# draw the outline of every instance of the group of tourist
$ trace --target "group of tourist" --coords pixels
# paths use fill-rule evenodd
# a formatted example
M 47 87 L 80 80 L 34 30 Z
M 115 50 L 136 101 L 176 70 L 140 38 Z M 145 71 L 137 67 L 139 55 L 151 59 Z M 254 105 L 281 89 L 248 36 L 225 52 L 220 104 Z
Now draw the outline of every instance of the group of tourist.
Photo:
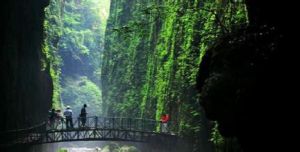
M 56 122 L 65 122 L 66 127 L 67 129 L 75 127 L 73 125 L 73 111 L 72 111 L 70 106 L 66 106 L 66 108 L 62 115 L 62 113 L 60 109 L 55 110 L 53 107 L 53 109 L 49 111 L 49 124 L 51 129 L 56 128 L 55 124 L 61 124 Z M 85 104 L 84 104 L 80 114 L 79 117 L 80 123 L 81 121 L 80 127 L 84 127 L 86 126 L 87 114 L 86 109 L 87 105 Z

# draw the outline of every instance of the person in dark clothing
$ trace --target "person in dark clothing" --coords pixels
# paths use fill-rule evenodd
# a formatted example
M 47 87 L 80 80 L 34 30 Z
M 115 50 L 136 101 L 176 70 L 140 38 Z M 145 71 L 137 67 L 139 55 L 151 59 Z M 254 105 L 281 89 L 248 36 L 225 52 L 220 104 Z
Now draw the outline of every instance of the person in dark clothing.
M 86 123 L 86 121 L 87 117 L 86 119 L 87 114 L 86 109 L 87 105 L 85 104 L 84 104 L 82 109 L 81 110 L 80 116 L 81 122 L 81 127 L 85 127 Z
M 50 111 L 49 115 L 49 119 L 50 127 L 52 130 L 54 127 L 55 121 L 57 117 L 56 113 L 54 108 Z

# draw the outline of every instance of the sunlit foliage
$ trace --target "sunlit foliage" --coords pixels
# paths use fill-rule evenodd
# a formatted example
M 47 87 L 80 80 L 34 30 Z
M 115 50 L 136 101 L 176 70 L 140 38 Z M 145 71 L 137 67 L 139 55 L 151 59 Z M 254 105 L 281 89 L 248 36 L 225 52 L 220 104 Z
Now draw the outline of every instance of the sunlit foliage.
M 100 99 L 101 99 L 101 91 L 97 85 L 84 76 L 83 76 L 79 78 L 71 78 L 69 77 L 65 79 L 64 84 L 65 87 L 62 88 L 62 93 L 61 95 L 63 99 L 69 99 L 64 101 L 64 104 L 69 105 L 74 109 L 74 116 L 78 116 L 80 112 L 79 110 L 82 108 L 83 104 L 87 104 L 88 106 L 88 110 L 89 114 L 97 116 L 101 116 L 100 115 L 102 111 L 102 103 Z
M 57 0 L 50 0 L 50 5 L 45 9 L 46 17 L 44 24 L 45 32 L 44 52 L 50 63 L 45 63 L 45 66 L 50 66 L 54 86 L 53 95 L 53 108 L 62 108 L 63 103 L 70 105 L 77 110 L 81 107 L 83 103 L 94 105 L 96 109 L 91 110 L 94 114 L 98 114 L 102 111 L 100 107 L 101 103 L 100 83 L 101 55 L 103 48 L 104 35 L 110 0 L 69 0 L 65 1 Z M 78 83 L 84 83 L 87 85 L 78 86 Z

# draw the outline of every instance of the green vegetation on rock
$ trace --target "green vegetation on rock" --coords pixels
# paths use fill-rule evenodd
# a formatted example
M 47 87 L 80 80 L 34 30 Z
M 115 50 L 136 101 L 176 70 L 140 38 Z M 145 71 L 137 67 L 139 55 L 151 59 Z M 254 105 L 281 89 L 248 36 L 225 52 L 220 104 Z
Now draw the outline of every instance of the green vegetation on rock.
M 195 89 L 196 77 L 201 59 L 207 49 L 212 46 L 221 35 L 226 35 L 239 26 L 247 22 L 246 11 L 245 5 L 240 2 L 234 3 L 226 0 L 191 0 L 193 1 L 171 0 L 164 1 L 156 0 L 143 0 L 139 1 L 123 0 L 120 1 L 112 0 L 110 16 L 108 20 L 102 69 L 102 83 L 104 112 L 109 115 L 118 116 L 149 118 L 159 120 L 162 113 L 170 113 L 172 122 L 171 130 L 179 135 L 191 138 L 195 142 L 195 151 L 200 150 L 196 145 L 204 145 L 205 140 L 208 127 L 199 105 L 199 95 Z
M 75 111 L 79 111 L 84 102 L 94 107 L 94 109 L 90 109 L 92 115 L 99 115 L 102 110 L 101 104 L 102 102 L 100 81 L 101 67 L 101 52 L 103 49 L 104 36 L 110 0 L 80 0 L 82 1 L 72 0 L 65 1 L 57 0 L 51 0 L 49 6 L 45 9 L 46 15 L 46 19 L 44 23 L 45 33 L 44 53 L 47 59 L 51 63 L 44 63 L 45 67 L 50 66 L 54 86 L 53 95 L 53 107 L 57 109 L 62 107 L 63 104 L 69 104 Z

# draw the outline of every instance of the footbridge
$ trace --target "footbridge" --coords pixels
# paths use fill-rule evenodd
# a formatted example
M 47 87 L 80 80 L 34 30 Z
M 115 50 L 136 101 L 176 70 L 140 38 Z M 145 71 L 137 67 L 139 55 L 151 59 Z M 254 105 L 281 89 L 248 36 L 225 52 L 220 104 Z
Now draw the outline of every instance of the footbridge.
M 84 125 L 81 120 L 83 119 L 79 118 L 72 120 L 73 124 L 67 126 L 65 119 L 57 119 L 51 122 L 50 121 L 46 121 L 38 125 L 29 128 L 9 131 L 0 133 L 2 140 L 1 145 L 32 144 L 34 145 L 39 144 L 60 142 L 83 141 L 118 141 L 141 142 L 149 142 L 152 140 L 158 139 L 161 141 L 172 141 L 178 137 L 174 134 L 171 134 L 169 131 L 165 132 L 161 132 L 161 122 L 159 121 L 149 119 L 129 118 L 125 118 L 99 117 L 94 116 L 90 117 L 87 117 Z

